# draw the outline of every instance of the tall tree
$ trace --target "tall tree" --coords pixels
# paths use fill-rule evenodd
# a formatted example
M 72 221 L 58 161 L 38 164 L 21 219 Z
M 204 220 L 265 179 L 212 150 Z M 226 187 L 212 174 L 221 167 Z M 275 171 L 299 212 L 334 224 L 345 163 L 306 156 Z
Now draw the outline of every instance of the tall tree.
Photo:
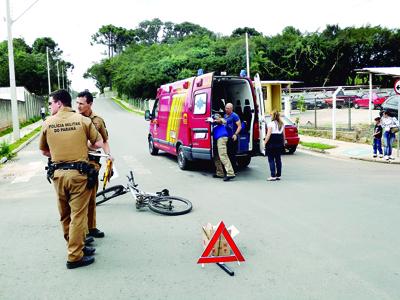
M 240 27 L 242 28 L 237 28 L 232 32 L 231 37 L 236 37 L 244 35 L 247 32 L 249 36 L 256 36 L 263 35 L 255 29 L 254 28 L 246 27 Z

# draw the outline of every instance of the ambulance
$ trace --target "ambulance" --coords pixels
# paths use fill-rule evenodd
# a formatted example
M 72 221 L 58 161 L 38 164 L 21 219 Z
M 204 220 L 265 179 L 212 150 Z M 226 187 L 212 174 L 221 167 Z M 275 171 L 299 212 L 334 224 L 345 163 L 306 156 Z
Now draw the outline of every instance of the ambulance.
M 176 156 L 179 167 L 184 170 L 188 168 L 191 162 L 195 160 L 213 160 L 213 140 L 212 125 L 209 121 L 212 116 L 217 113 L 225 115 L 224 107 L 228 103 L 233 103 L 234 111 L 238 114 L 244 128 L 243 128 L 238 137 L 237 160 L 239 167 L 245 167 L 250 163 L 251 157 L 265 152 L 262 141 L 265 136 L 264 115 L 264 104 L 260 79 L 257 73 L 253 84 L 250 78 L 243 76 L 234 76 L 218 75 L 214 73 L 200 74 L 200 75 L 164 85 L 158 88 L 155 102 L 152 111 L 146 110 L 145 119 L 150 122 L 148 137 L 148 144 L 150 155 L 156 155 L 161 150 Z

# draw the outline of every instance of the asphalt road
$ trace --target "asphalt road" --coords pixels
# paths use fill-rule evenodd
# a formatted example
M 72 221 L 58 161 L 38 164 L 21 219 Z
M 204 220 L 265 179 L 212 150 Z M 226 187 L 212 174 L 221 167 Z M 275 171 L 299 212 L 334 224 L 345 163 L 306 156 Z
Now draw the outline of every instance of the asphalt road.
M 98 208 L 98 227 L 106 232 L 106 238 L 96 240 L 96 263 L 90 266 L 73 270 L 66 270 L 66 249 L 62 234 L 53 187 L 46 181 L 43 169 L 46 159 L 39 154 L 37 139 L 20 153 L 17 159 L 0 169 L 0 299 L 246 299 L 400 299 L 400 293 L 400 228 L 399 166 L 365 162 L 330 159 L 298 152 L 283 157 L 283 176 L 281 182 L 267 182 L 267 163 L 265 158 L 259 156 L 231 182 L 214 179 L 209 165 L 198 164 L 192 171 L 180 171 L 173 157 L 163 154 L 155 157 L 148 154 L 146 137 L 147 125 L 143 118 L 121 110 L 116 104 L 104 99 L 96 99 L 94 110 L 106 118 L 112 151 L 119 176 L 111 181 L 111 185 L 127 183 L 124 174 L 133 169 L 140 187 L 147 191 L 157 191 L 167 187 L 172 194 L 188 198 L 193 202 L 194 208 L 190 214 L 176 217 L 161 216 L 149 211 L 137 211 L 128 193 Z M 234 239 L 247 261 L 239 266 L 235 263 L 229 264 L 236 273 L 232 278 L 212 263 L 203 268 L 195 263 L 203 251 L 201 243 L 201 225 L 210 222 L 215 224 L 222 220 L 228 225 L 234 224 L 241 233 Z

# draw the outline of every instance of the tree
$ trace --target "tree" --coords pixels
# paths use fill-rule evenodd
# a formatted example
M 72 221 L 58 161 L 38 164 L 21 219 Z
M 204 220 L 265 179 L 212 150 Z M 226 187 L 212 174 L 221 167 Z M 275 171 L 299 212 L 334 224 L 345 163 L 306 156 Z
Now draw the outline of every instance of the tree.
M 231 37 L 237 37 L 242 36 L 247 32 L 249 36 L 258 36 L 263 35 L 255 29 L 253 28 L 245 27 L 241 27 L 243 28 L 237 28 L 232 32 Z
M 110 60 L 108 59 L 96 64 L 95 64 L 88 69 L 83 76 L 85 78 L 91 78 L 95 80 L 96 82 L 96 86 L 100 91 L 100 93 L 104 93 L 104 88 L 110 85 L 111 79 Z
M 329 25 L 321 32 L 303 33 L 293 27 L 287 27 L 279 34 L 268 37 L 258 33 L 254 28 L 236 28 L 230 37 L 216 35 L 207 29 L 195 24 L 187 22 L 176 24 L 155 19 L 149 21 L 143 21 L 138 28 L 131 30 L 128 37 L 135 42 L 121 48 L 121 54 L 103 62 L 94 68 L 88 70 L 88 75 L 97 80 L 100 88 L 112 80 L 113 86 L 119 93 L 134 97 L 154 97 L 160 84 L 194 76 L 200 67 L 207 72 L 226 71 L 230 74 L 238 74 L 246 65 L 243 33 L 247 31 L 252 37 L 250 41 L 250 64 L 251 73 L 259 73 L 262 79 L 297 80 L 303 81 L 305 86 L 340 85 L 349 84 L 368 79 L 352 71 L 357 68 L 361 68 L 372 64 L 376 66 L 388 66 L 397 64 L 400 59 L 400 31 L 368 26 L 359 28 L 349 27 L 342 29 L 335 25 Z M 376 83 L 388 83 L 391 78 L 375 78 Z
M 61 56 L 63 51 L 58 47 L 58 45 L 52 38 L 48 37 L 43 37 L 41 38 L 37 38 L 34 42 L 32 46 L 32 52 L 38 54 L 38 53 L 45 54 L 46 54 L 46 48 L 48 47 L 52 57 L 57 60 Z
M 14 46 L 14 55 L 16 82 L 17 86 L 25 86 L 29 91 L 39 95 L 44 95 L 48 93 L 48 84 L 47 65 L 46 48 L 47 46 L 51 47 L 52 55 L 50 56 L 51 70 L 50 68 L 51 78 L 56 78 L 57 74 L 57 70 L 54 66 L 54 59 L 57 59 L 57 54 L 61 54 L 62 52 L 51 38 L 37 38 L 31 48 L 23 39 L 19 38 L 13 40 Z M 0 86 L 9 86 L 8 53 L 7 41 L 5 41 L 0 43 Z M 64 64 L 66 69 L 73 68 L 72 64 L 59 59 L 60 63 Z M 52 89 L 58 88 L 55 81 L 53 81 Z
M 135 41 L 136 32 L 120 27 L 117 27 L 113 25 L 109 24 L 110 25 L 104 25 L 100 28 L 98 32 L 92 35 L 91 40 L 92 46 L 93 43 L 102 45 L 106 45 L 108 50 L 108 58 L 110 58 L 117 54 L 122 52 L 124 48 Z

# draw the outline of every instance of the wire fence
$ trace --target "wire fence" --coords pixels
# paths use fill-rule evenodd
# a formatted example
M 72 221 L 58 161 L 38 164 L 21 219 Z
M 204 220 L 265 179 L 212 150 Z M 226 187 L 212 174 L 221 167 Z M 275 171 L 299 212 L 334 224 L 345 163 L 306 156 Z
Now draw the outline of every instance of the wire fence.
M 283 110 L 288 117 L 297 125 L 301 132 L 312 135 L 317 134 L 320 136 L 332 137 L 333 126 L 335 126 L 338 138 L 344 140 L 362 142 L 368 143 L 372 141 L 372 134 L 375 117 L 379 117 L 384 101 L 390 97 L 393 93 L 393 89 L 386 89 L 374 90 L 372 94 L 373 100 L 371 107 L 371 115 L 368 106 L 369 102 L 369 90 L 346 90 L 337 96 L 336 103 L 336 109 L 333 110 L 332 91 L 327 93 L 319 92 L 305 92 L 288 95 L 284 95 L 288 100 L 283 102 L 290 105 L 288 109 L 283 106 Z

